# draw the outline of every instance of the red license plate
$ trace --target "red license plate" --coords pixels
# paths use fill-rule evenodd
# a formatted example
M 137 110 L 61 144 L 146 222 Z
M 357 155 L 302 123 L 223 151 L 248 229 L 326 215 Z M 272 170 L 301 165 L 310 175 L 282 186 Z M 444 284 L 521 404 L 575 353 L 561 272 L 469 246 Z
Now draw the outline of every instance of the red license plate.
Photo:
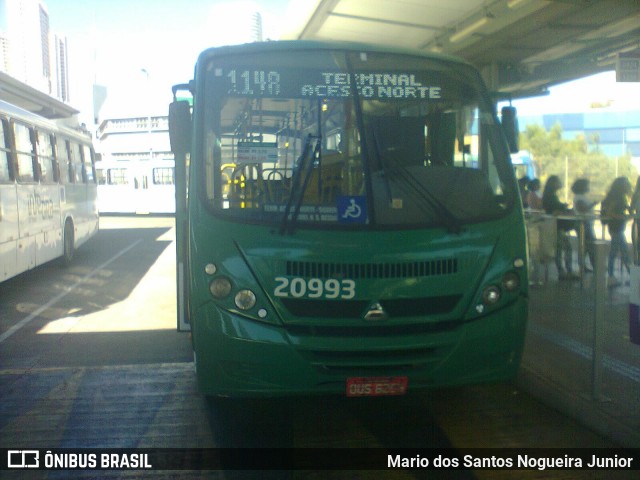
M 408 377 L 404 376 L 398 377 L 353 377 L 347 378 L 346 385 L 346 397 L 378 396 L 403 395 L 407 392 L 408 384 Z

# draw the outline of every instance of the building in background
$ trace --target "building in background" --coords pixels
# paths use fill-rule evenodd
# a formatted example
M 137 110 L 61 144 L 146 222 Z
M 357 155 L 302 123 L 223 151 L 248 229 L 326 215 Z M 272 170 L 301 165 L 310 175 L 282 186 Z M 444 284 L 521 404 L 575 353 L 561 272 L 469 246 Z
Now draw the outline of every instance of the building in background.
M 155 97 L 145 98 L 145 91 L 141 90 L 140 101 L 133 103 L 122 103 L 118 97 L 105 91 L 105 107 L 101 112 L 100 121 L 96 134 L 96 147 L 100 157 L 96 165 L 98 184 L 98 206 L 101 214 L 173 214 L 175 210 L 175 162 L 170 148 L 168 132 L 168 116 L 156 114 L 157 106 Z M 233 22 L 239 26 L 236 32 L 239 43 L 263 40 L 263 25 L 261 13 L 245 11 L 240 14 L 234 13 Z M 144 88 L 153 75 L 145 68 L 141 68 L 138 76 L 129 82 L 129 89 Z M 221 11 L 224 15 L 216 17 L 217 22 L 227 21 L 227 11 Z
M 253 15 L 253 24 L 252 31 L 253 41 L 258 42 L 263 41 L 263 37 L 262 18 L 260 12 L 255 12 Z
M 103 120 L 97 131 L 97 138 L 100 148 L 100 155 L 96 165 L 98 184 L 98 207 L 100 213 L 157 214 L 171 214 L 175 212 L 175 180 L 173 155 L 170 150 L 167 116 L 148 116 L 111 119 Z
M 9 68 L 9 43 L 8 38 L 5 32 L 0 26 L 0 71 L 8 72 Z
M 70 102 L 69 87 L 69 75 L 68 56 L 67 39 L 58 35 L 54 35 L 54 57 L 53 57 L 55 64 L 55 96 L 60 100 L 66 103 Z
M 51 34 L 48 10 L 45 2 L 38 0 L 0 0 L 0 70 L 25 84 L 64 102 L 69 102 L 70 98 L 68 75 L 68 54 L 66 38 Z
M 634 159 L 634 163 L 640 163 L 640 110 L 602 110 L 580 113 L 556 113 L 531 116 L 523 116 L 519 117 L 520 130 L 524 131 L 527 125 L 542 125 L 547 130 L 551 129 L 557 123 L 561 124 L 564 139 L 571 139 L 583 134 L 591 148 L 596 148 L 609 157 L 623 156 L 628 154 Z

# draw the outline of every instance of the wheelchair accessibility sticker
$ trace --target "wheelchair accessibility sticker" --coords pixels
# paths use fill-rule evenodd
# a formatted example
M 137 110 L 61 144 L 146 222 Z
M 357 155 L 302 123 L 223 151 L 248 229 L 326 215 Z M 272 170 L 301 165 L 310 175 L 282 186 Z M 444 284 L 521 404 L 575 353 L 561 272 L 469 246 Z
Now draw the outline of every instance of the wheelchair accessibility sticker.
M 339 196 L 337 199 L 338 221 L 342 223 L 366 223 L 367 219 L 366 196 Z

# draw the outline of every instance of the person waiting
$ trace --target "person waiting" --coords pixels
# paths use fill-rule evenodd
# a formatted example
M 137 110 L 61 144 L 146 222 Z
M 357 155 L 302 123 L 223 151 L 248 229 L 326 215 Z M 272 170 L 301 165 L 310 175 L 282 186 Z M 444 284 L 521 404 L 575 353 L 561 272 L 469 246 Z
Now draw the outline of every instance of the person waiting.
M 615 286 L 621 283 L 614 275 L 614 264 L 618 254 L 620 253 L 622 264 L 630 274 L 630 261 L 625 234 L 627 219 L 627 215 L 629 208 L 628 198 L 631 193 L 632 186 L 627 177 L 618 177 L 613 181 L 605 198 L 602 202 L 601 215 L 602 221 L 606 222 L 611 240 L 608 262 L 608 286 Z
M 566 219 L 557 219 L 557 229 L 555 263 L 558 271 L 558 276 L 560 280 L 571 280 L 580 278 L 573 271 L 573 262 L 572 249 L 569 237 L 569 232 L 575 228 L 574 220 Z M 544 188 L 542 200 L 544 209 L 547 214 L 558 215 L 571 215 L 575 212 L 569 208 L 567 204 L 560 201 L 558 196 L 558 192 L 563 186 L 562 182 L 557 175 L 553 175 L 548 178 Z M 563 263 L 563 255 L 564 257 L 564 266 Z
M 533 178 L 530 182 L 528 186 L 527 201 L 529 208 L 533 210 L 543 210 L 541 190 L 541 181 L 537 178 Z
M 589 216 L 593 214 L 593 209 L 598 202 L 593 200 L 588 196 L 590 191 L 590 183 L 588 179 L 584 178 L 579 178 L 573 184 L 571 189 L 574 194 L 573 206 L 576 213 L 582 215 Z M 593 220 L 585 217 L 582 221 L 584 235 L 585 257 L 581 259 L 585 272 L 592 272 L 595 265 L 595 255 L 594 246 L 595 236 L 593 224 Z M 591 267 L 587 267 L 585 261 L 588 256 Z

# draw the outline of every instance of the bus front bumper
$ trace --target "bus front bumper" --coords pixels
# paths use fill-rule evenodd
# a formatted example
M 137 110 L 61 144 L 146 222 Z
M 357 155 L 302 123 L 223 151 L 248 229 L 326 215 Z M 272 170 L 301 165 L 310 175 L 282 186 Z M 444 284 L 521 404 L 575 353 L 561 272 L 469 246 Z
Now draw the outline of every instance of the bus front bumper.
M 219 309 L 213 303 L 203 306 L 192 319 L 197 378 L 200 391 L 206 395 L 229 397 L 250 397 L 316 394 L 346 394 L 347 379 L 358 377 L 407 377 L 409 391 L 458 385 L 510 380 L 516 376 L 523 348 L 527 313 L 527 299 L 521 297 L 517 302 L 446 332 L 379 337 L 350 337 L 296 336 L 281 326 L 257 322 Z

